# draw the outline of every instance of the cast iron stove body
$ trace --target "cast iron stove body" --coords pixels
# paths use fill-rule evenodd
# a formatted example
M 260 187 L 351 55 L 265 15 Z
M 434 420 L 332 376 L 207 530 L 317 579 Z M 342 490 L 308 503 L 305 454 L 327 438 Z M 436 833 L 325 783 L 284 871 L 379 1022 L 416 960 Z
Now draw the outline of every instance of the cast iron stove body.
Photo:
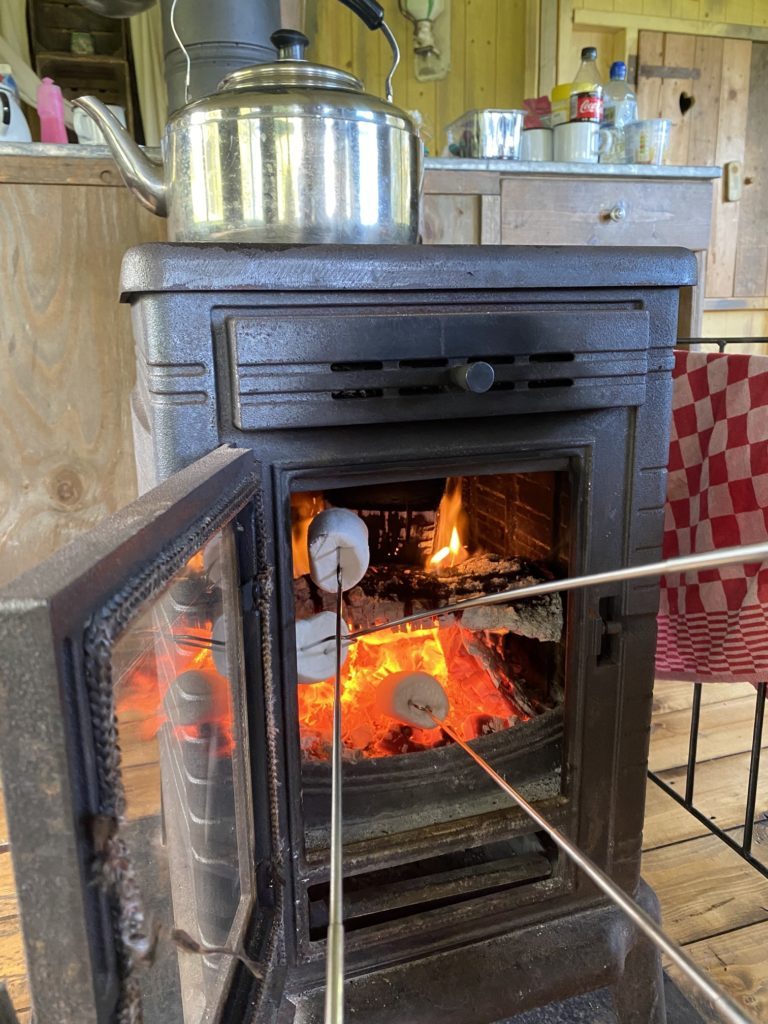
M 242 942 L 262 981 L 239 962 L 209 954 L 193 979 L 183 952 L 160 986 L 147 981 L 147 1020 L 217 1021 L 252 1020 L 315 1024 L 323 1019 L 324 931 L 327 918 L 329 775 L 322 733 L 297 685 L 295 620 L 322 608 L 322 596 L 306 588 L 290 538 L 300 509 L 317 501 L 356 509 L 376 538 L 371 570 L 378 587 L 346 601 L 350 618 L 419 607 L 414 580 L 431 595 L 432 575 L 412 552 L 435 525 L 441 493 L 461 494 L 464 555 L 490 554 L 495 568 L 522 557 L 523 572 L 578 575 L 660 558 L 678 289 L 695 280 L 695 261 L 681 250 L 494 247 L 280 247 L 152 245 L 127 253 L 121 289 L 132 310 L 137 356 L 134 425 L 141 488 L 145 490 L 225 445 L 251 451 L 256 464 L 249 527 L 240 512 L 227 541 L 201 551 L 199 570 L 232 579 L 242 621 L 227 642 L 243 644 L 242 683 L 233 696 L 243 720 L 235 768 L 200 786 L 199 764 L 226 751 L 217 732 L 184 732 L 200 679 L 188 672 L 166 693 L 159 754 L 173 915 L 198 940 L 212 946 Z M 403 732 L 382 735 L 366 720 L 349 741 L 345 771 L 346 998 L 349 1017 L 370 1023 L 489 1024 L 579 993 L 612 987 L 616 1017 L 626 1024 L 662 1024 L 665 1018 L 658 961 L 619 914 L 565 862 L 453 744 L 425 748 Z M 504 628 L 493 640 L 494 663 L 513 664 L 529 715 L 467 714 L 477 749 L 622 886 L 653 906 L 639 875 L 658 595 L 655 582 L 573 592 L 561 605 L 561 631 L 520 640 Z M 195 602 L 187 577 L 168 592 L 194 626 Z M 167 992 L 198 987 L 199 1002 L 170 1017 Z M 439 577 L 439 587 L 453 586 L 471 560 Z M 220 786 L 234 788 L 235 799 L 204 799 Z

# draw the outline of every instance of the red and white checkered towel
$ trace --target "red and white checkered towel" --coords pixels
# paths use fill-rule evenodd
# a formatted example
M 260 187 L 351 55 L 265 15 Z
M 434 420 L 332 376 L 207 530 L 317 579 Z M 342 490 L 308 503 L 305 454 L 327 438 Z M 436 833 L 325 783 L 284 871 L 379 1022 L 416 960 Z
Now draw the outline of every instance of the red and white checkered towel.
M 665 558 L 735 545 L 762 542 L 768 538 L 768 356 L 691 352 L 677 352 L 674 374 L 673 414 L 663 552 Z M 734 566 L 662 579 L 656 662 L 657 677 L 709 681 L 760 681 L 768 678 L 768 562 L 758 566 Z

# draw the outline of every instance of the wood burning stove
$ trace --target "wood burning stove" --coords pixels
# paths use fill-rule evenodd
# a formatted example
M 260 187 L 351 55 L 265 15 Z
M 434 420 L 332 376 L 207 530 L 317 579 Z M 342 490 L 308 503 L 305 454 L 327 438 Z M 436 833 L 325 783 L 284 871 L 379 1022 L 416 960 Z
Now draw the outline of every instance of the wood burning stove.
M 134 424 L 142 487 L 165 483 L 4 595 L 0 625 L 12 659 L 3 676 L 3 750 L 9 813 L 39 1022 L 128 1020 L 142 989 L 146 1021 L 311 1023 L 322 1020 L 329 836 L 328 695 L 323 683 L 297 684 L 296 622 L 327 607 L 302 563 L 307 520 L 324 506 L 352 508 L 368 523 L 372 569 L 346 598 L 345 617 L 356 628 L 526 579 L 574 575 L 656 560 L 660 553 L 678 287 L 694 283 L 695 261 L 684 251 L 642 249 L 277 247 L 154 245 L 130 251 L 123 266 L 123 298 L 131 304 L 137 350 Z M 658 960 L 627 924 L 443 734 L 426 735 L 378 719 L 367 697 L 385 672 L 424 666 L 453 687 L 454 728 L 628 891 L 655 906 L 639 875 L 658 585 L 639 581 L 434 622 L 358 645 L 345 666 L 345 919 L 348 1013 L 369 1023 L 492 1024 L 580 993 L 606 990 L 615 1020 L 640 1024 L 665 1021 Z M 180 950 L 144 930 L 139 891 L 161 922 L 183 930 Z M 31 801 L 50 828 L 49 860 L 26 816 Z M 44 906 L 29 876 L 58 880 L 57 894 Z M 49 981 L 78 958 L 88 966 L 66 987 Z M 41 750 L 58 795 L 48 793 L 36 759 Z M 136 966 L 151 945 L 156 966 Z

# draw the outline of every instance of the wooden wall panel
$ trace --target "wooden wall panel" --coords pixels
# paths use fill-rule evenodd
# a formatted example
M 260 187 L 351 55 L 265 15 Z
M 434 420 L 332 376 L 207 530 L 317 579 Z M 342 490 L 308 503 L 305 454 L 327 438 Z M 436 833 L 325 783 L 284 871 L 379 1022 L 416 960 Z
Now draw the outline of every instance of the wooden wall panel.
M 466 111 L 478 107 L 519 107 L 524 97 L 526 62 L 525 44 L 526 0 L 453 0 L 451 7 L 451 65 L 446 78 L 437 81 L 419 82 L 416 78 L 412 45 L 413 29 L 394 3 L 388 7 L 388 20 L 401 48 L 403 59 L 394 80 L 395 104 L 407 110 L 418 110 L 424 118 L 425 140 L 432 155 L 439 155 L 445 145 L 445 126 Z M 382 94 L 383 73 L 388 61 L 388 47 L 380 33 L 370 32 L 346 7 L 328 0 L 306 0 L 306 27 L 312 41 L 309 54 L 312 59 L 351 70 L 364 79 L 368 90 Z
M 750 96 L 746 134 L 743 176 L 744 188 L 739 221 L 733 292 L 735 296 L 768 296 L 768 168 L 765 163 L 768 159 L 768 44 L 755 42 L 752 46 L 750 77 Z
M 1 183 L 0 188 L 0 219 L 4 227 L 0 254 L 0 375 L 4 399 L 0 409 L 0 584 L 9 580 L 136 496 L 129 402 L 134 372 L 133 346 L 128 309 L 118 302 L 119 269 L 124 250 L 131 245 L 164 237 L 165 222 L 144 211 L 123 186 Z M 30 164 L 42 170 L 45 158 L 29 158 Z
M 747 40 L 725 39 L 723 45 L 723 58 L 717 144 L 715 162 L 721 166 L 730 161 L 744 161 L 749 95 L 749 81 L 752 43 Z M 729 296 L 733 293 L 738 233 L 741 204 L 737 202 L 727 202 L 723 199 L 716 211 L 706 292 L 708 296 Z
M 714 165 L 716 152 L 722 72 L 723 39 L 697 36 L 695 45 L 694 66 L 699 69 L 701 78 L 691 86 L 690 93 L 695 99 L 695 103 L 686 116 L 691 120 L 687 160 L 692 166 Z
M 746 159 L 743 176 L 746 183 L 741 200 L 727 201 L 723 180 L 715 185 L 712 238 L 707 267 L 706 295 L 712 299 L 740 296 L 758 297 L 768 295 L 768 242 L 763 238 L 768 217 L 768 179 L 763 173 L 768 127 L 768 44 L 747 40 L 640 31 L 639 38 L 639 64 L 695 68 L 699 76 L 682 79 L 641 76 L 637 92 L 641 115 L 668 117 L 673 123 L 669 163 L 696 165 L 721 165 Z M 694 105 L 682 116 L 678 101 L 683 90 L 693 97 Z

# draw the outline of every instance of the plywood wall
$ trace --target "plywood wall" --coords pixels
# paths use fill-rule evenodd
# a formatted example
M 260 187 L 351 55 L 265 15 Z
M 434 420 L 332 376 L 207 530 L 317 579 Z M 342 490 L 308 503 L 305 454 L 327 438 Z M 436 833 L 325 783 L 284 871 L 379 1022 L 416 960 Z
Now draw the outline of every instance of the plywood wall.
M 401 47 L 403 62 L 394 79 L 395 103 L 408 110 L 418 110 L 424 118 L 426 141 L 432 155 L 439 155 L 445 142 L 444 127 L 468 109 L 485 107 L 519 107 L 524 97 L 525 55 L 525 0 L 451 0 L 451 67 L 445 79 L 421 83 L 415 77 L 411 25 L 400 12 L 396 0 L 390 0 L 386 5 L 388 20 Z M 381 94 L 390 56 L 389 48 L 381 33 L 371 32 L 346 8 L 336 0 L 306 0 L 305 30 L 312 40 L 309 55 L 311 59 L 349 70 L 363 78 L 369 91 Z

